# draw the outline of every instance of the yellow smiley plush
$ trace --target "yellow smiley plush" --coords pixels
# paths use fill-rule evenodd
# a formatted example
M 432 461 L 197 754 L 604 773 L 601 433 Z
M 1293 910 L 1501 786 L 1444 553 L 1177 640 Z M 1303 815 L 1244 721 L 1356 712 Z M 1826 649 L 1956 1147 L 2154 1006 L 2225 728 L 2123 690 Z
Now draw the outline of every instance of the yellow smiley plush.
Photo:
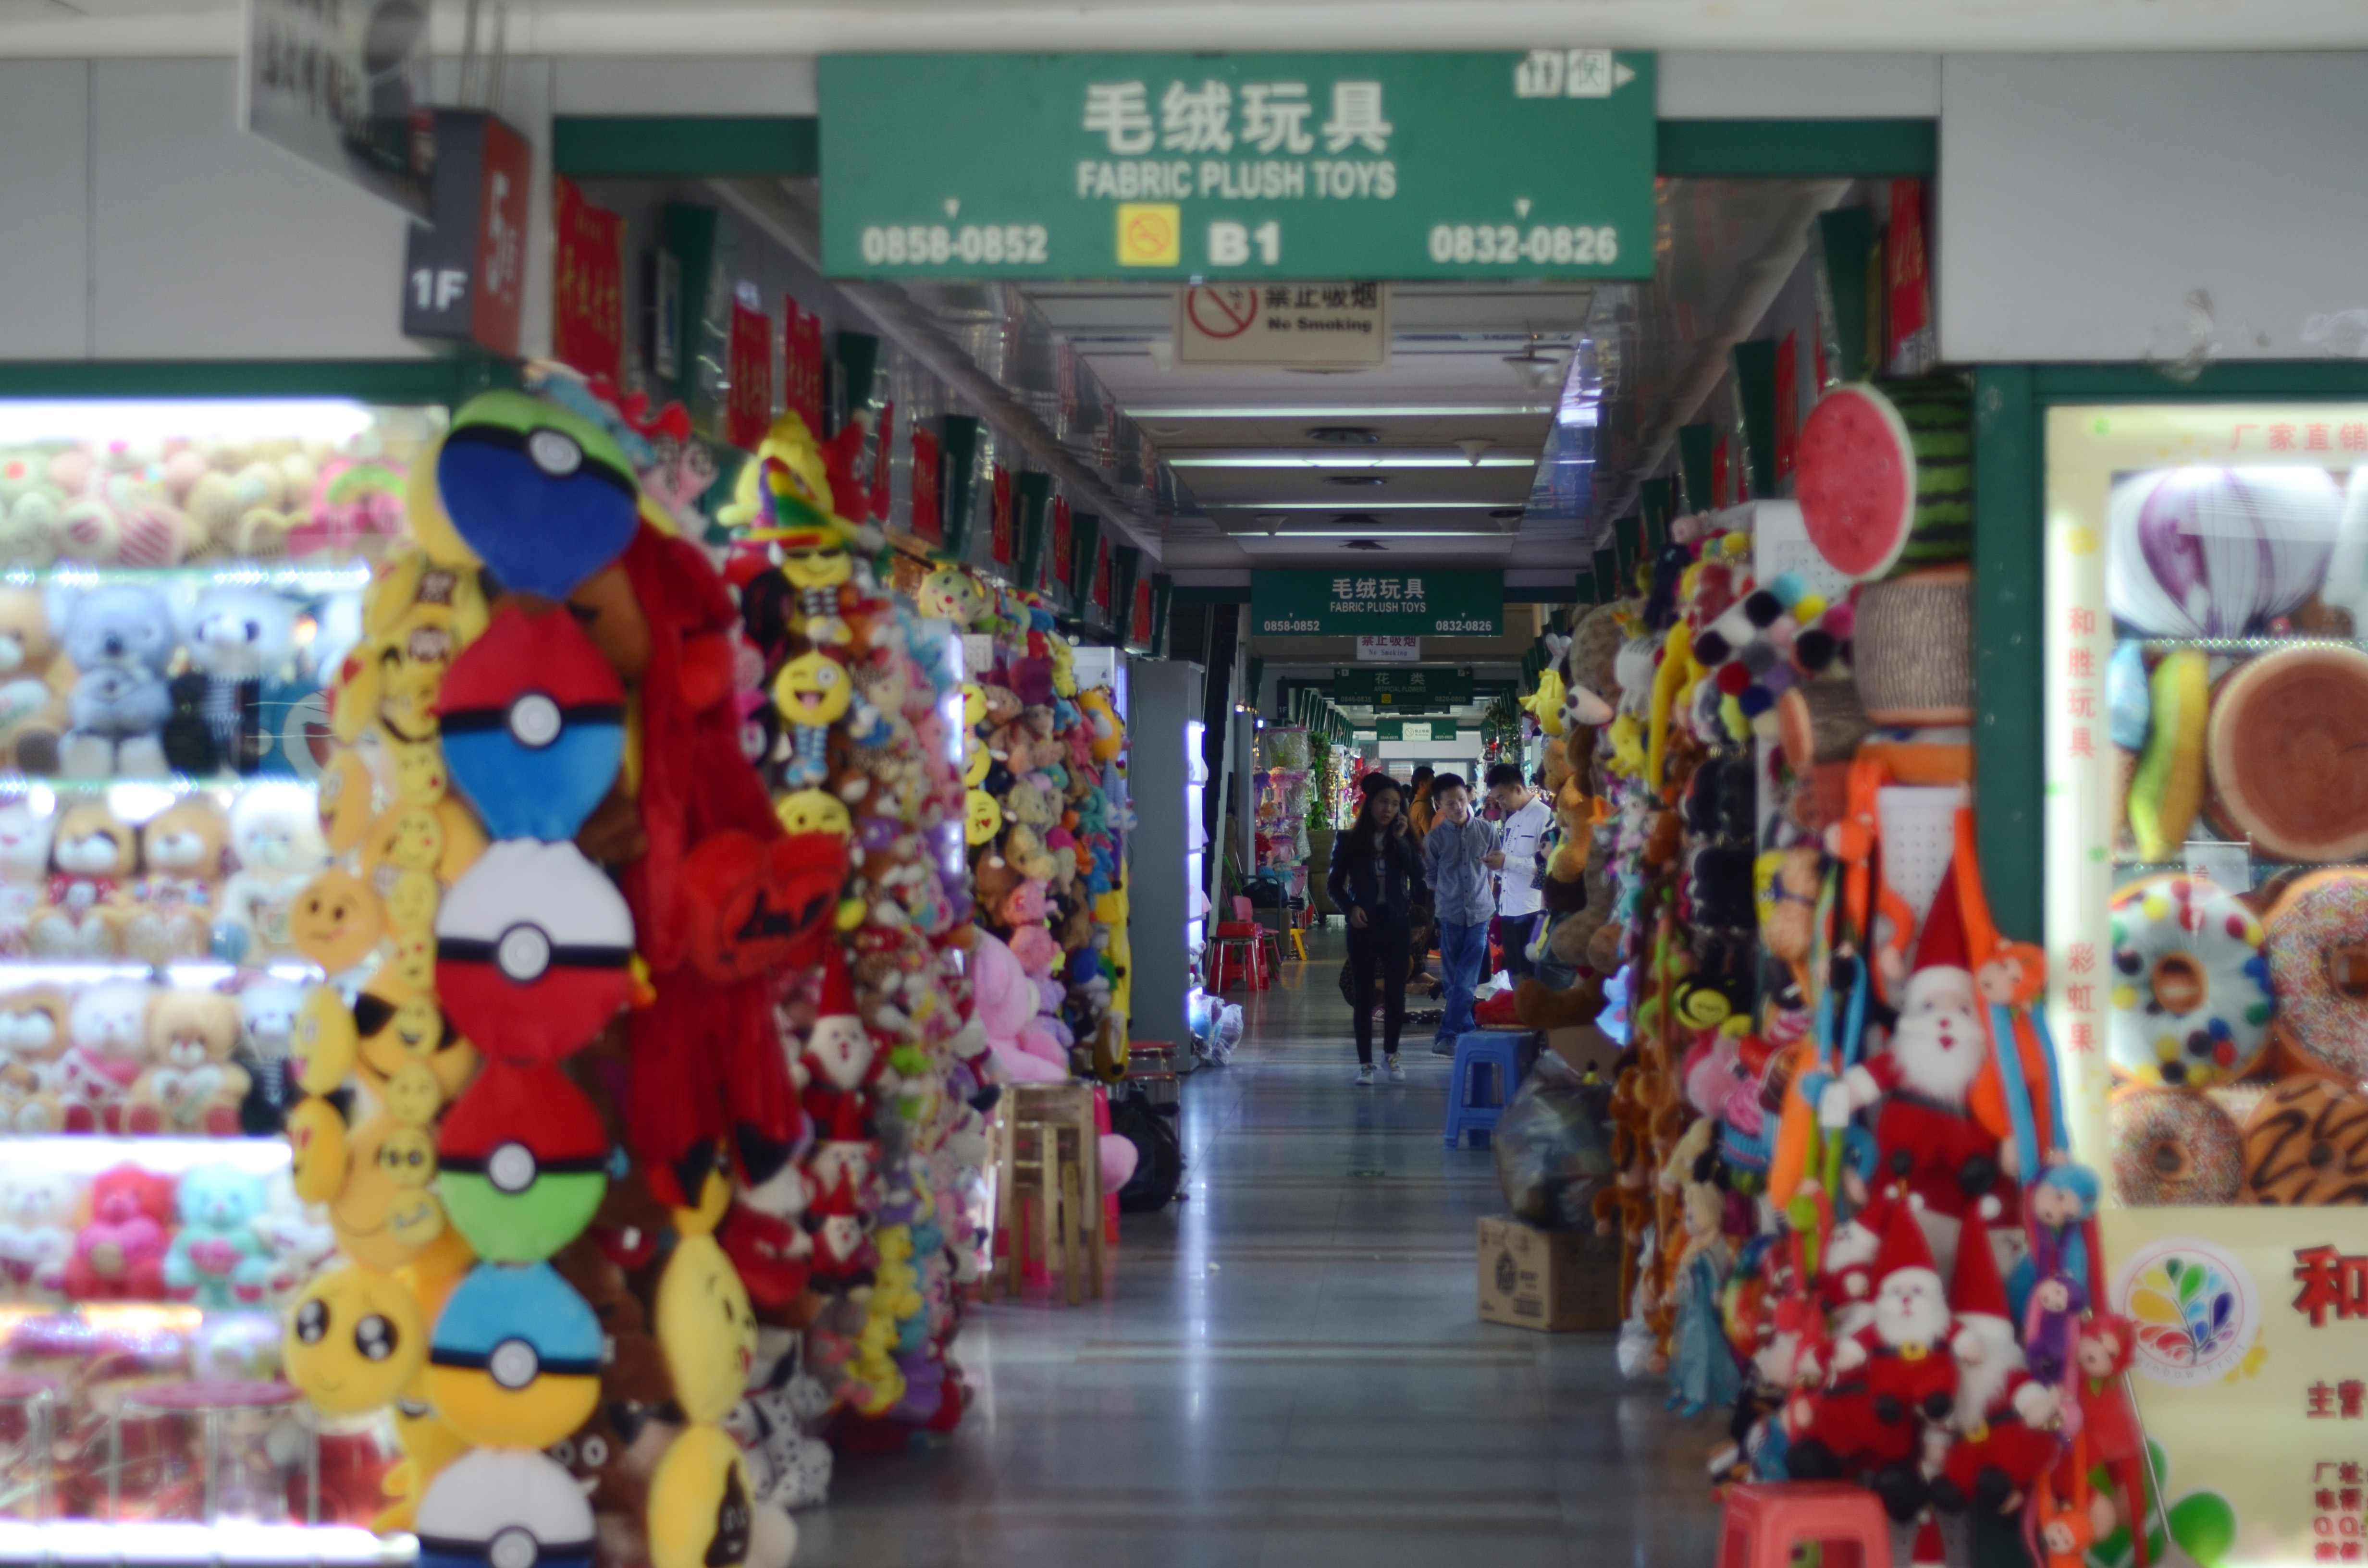
M 434 1174 L 434 1142 L 420 1127 L 405 1125 L 382 1111 L 351 1132 L 345 1178 L 329 1201 L 329 1221 L 340 1249 L 356 1262 L 384 1272 L 404 1266 L 442 1233 L 445 1222 L 440 1202 L 426 1185 Z
M 390 742 L 387 748 L 393 761 L 397 796 L 407 804 L 431 806 L 444 799 L 449 784 L 440 744 L 435 741 L 413 743 Z
M 963 722 L 966 729 L 974 729 L 985 721 L 986 714 L 986 700 L 983 687 L 975 683 L 965 683 L 962 687 L 963 705 Z
M 290 941 L 298 951 L 333 975 L 359 965 L 373 949 L 385 930 L 384 910 L 379 898 L 367 884 L 344 869 L 333 867 L 320 872 L 298 892 L 289 916 Z
M 985 744 L 973 736 L 965 742 L 964 779 L 967 786 L 975 787 L 984 782 L 993 764 L 993 758 Z
M 851 581 L 853 562 L 836 534 L 828 529 L 796 530 L 782 537 L 779 542 L 782 575 L 794 586 L 802 590 L 835 587 Z
M 689 1210 L 675 1211 L 680 1238 L 658 1288 L 655 1325 L 679 1404 L 693 1424 L 718 1424 L 733 1410 L 745 1392 L 757 1348 L 757 1324 L 746 1290 L 724 1252 L 702 1225 L 708 1221 Z
M 748 1479 L 739 1447 L 727 1434 L 713 1426 L 691 1426 L 667 1448 L 651 1478 L 647 1517 L 651 1568 L 738 1568 L 748 1557 L 753 1518 Z
M 392 1404 L 422 1367 L 428 1340 L 420 1309 L 410 1290 L 394 1278 L 354 1265 L 318 1275 L 302 1292 L 290 1313 L 283 1342 L 283 1360 L 290 1381 L 317 1410 L 331 1415 L 358 1415 Z
M 784 795 L 776 804 L 776 814 L 790 834 L 824 833 L 844 837 L 852 834 L 851 817 L 846 806 L 825 790 L 809 788 Z
M 297 1011 L 290 1035 L 290 1051 L 302 1065 L 300 1084 L 308 1095 L 327 1095 L 337 1088 L 354 1068 L 359 1040 L 354 1015 L 336 987 L 324 983 L 313 987 Z
M 332 854 L 343 856 L 360 843 L 373 816 L 373 781 L 361 754 L 349 748 L 336 752 L 322 771 L 316 786 L 316 807 L 324 839 Z
M 778 710 L 788 722 L 800 727 L 825 727 L 843 716 L 850 703 L 853 690 L 851 678 L 837 663 L 820 652 L 809 652 L 786 662 L 773 683 L 773 698 Z
M 308 1097 L 290 1109 L 284 1131 L 291 1148 L 291 1180 L 298 1198 L 307 1203 L 326 1202 L 336 1196 L 346 1180 L 349 1165 L 349 1137 L 347 1124 L 335 1105 L 320 1097 Z
M 438 884 L 431 872 L 422 869 L 400 869 L 393 876 L 383 902 L 387 927 L 400 934 L 415 935 L 432 931 L 440 899 Z
M 995 797 L 983 790 L 972 789 L 966 793 L 965 835 L 967 843 L 975 847 L 991 841 L 1003 825 L 1003 811 Z

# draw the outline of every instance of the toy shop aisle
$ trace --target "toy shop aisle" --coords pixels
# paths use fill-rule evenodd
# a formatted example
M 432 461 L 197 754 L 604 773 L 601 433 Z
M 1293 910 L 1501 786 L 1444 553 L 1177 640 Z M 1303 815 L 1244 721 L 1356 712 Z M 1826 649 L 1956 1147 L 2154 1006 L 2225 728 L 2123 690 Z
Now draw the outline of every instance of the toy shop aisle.
M 1039 1300 L 977 1309 L 963 1327 L 959 1356 L 978 1398 L 952 1440 L 935 1451 L 882 1459 L 843 1454 L 829 1506 L 803 1516 L 798 1568 L 1319 1568 L 1323 1565 L 1706 1565 L 1714 1560 L 1716 1516 L 1701 1460 L 1724 1435 L 1724 1415 L 1682 1422 L 1664 1411 L 1662 1386 L 1620 1380 L 1611 1334 L 1550 1335 L 1477 1323 L 1474 1222 L 1502 1207 L 1489 1153 L 1441 1148 L 1447 1061 L 1428 1054 L 1428 1030 L 1408 1032 L 1408 1083 L 1360 1090 L 1336 975 L 1346 944 L 1337 929 L 1311 941 L 1308 963 L 1285 963 L 1280 987 L 1247 999 L 1247 1035 L 1229 1063 L 1189 1077 L 1181 1103 L 1189 1197 L 1162 1214 L 1127 1217 L 1110 1297 L 1074 1311 Z

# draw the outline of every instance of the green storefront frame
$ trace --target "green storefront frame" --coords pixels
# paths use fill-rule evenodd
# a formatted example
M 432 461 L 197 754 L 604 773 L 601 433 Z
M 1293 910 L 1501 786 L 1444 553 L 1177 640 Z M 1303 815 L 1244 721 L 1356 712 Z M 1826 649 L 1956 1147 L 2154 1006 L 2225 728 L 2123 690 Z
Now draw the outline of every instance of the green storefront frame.
M 2054 406 L 2090 404 L 2368 399 L 2368 363 L 2331 360 L 2211 364 L 2188 380 L 2144 364 L 1998 365 L 1975 369 L 1974 662 L 1975 691 L 1975 810 L 1983 879 L 1998 927 L 2010 937 L 2044 941 L 2046 866 L 2044 681 L 2044 626 L 2045 420 Z
M 386 360 L 0 360 L 0 399 L 212 399 L 343 397 L 378 403 L 458 405 L 482 392 L 520 384 L 519 362 L 478 355 Z

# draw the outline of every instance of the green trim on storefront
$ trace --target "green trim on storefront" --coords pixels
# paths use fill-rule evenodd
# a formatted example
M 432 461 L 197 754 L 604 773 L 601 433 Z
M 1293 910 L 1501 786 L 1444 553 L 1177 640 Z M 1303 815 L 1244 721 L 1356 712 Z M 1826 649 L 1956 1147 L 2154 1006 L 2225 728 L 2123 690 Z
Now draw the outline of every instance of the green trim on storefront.
M 2333 360 L 2219 362 L 2192 373 L 2138 362 L 1984 366 L 1975 371 L 1974 593 L 1976 770 L 1975 791 L 1984 881 L 1999 930 L 2014 938 L 2043 939 L 2044 927 L 2046 767 L 2044 748 L 2045 418 L 2049 408 L 2063 405 L 2368 397 L 2368 362 Z
M 1657 128 L 1657 173 L 1664 176 L 1714 177 L 1931 177 L 1937 171 L 1937 120 L 1922 119 L 1661 119 Z
M 741 117 L 615 117 L 562 116 L 553 120 L 552 159 L 555 173 L 579 178 L 809 177 L 818 173 L 818 120 L 813 116 Z
M 0 399 L 60 398 L 244 398 L 347 397 L 373 403 L 459 404 L 480 392 L 518 385 L 521 369 L 516 361 L 476 356 L 393 360 L 0 360 Z

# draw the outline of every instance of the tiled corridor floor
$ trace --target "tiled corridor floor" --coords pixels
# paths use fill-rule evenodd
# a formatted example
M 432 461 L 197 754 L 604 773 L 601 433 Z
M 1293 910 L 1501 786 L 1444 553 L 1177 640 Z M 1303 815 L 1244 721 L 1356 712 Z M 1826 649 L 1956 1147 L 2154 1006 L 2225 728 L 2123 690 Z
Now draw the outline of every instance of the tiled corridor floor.
M 1547 1335 L 1476 1322 L 1474 1220 L 1502 1206 L 1488 1153 L 1441 1147 L 1447 1060 L 1428 1054 L 1428 1029 L 1409 1031 L 1406 1085 L 1358 1089 L 1336 973 L 1344 946 L 1337 927 L 1248 1007 L 1248 1037 L 1227 1067 L 1205 1069 L 1185 1082 L 1182 1117 L 1189 1198 L 1160 1215 L 1127 1216 L 1111 1296 L 1076 1310 L 1035 1301 L 975 1309 L 956 1346 L 979 1399 L 952 1440 L 927 1452 L 842 1457 L 832 1503 L 801 1517 L 800 1568 L 1397 1568 L 1402 1565 L 1710 1568 L 1717 1518 L 1702 1481 L 1702 1458 L 1724 1436 L 1724 1412 L 1683 1423 L 1662 1410 L 1663 1387 L 1619 1379 L 1611 1334 Z

